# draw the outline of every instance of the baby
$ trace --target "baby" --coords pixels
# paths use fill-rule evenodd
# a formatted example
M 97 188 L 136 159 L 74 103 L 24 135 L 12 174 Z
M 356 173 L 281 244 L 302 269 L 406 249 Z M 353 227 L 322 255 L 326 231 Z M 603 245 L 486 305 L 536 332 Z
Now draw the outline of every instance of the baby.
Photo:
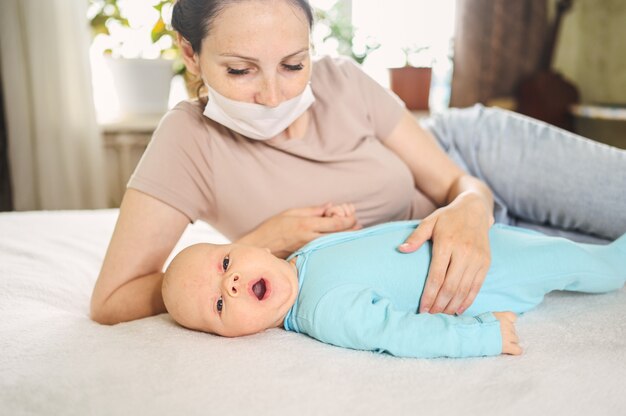
M 432 245 L 427 243 L 414 253 L 400 253 L 395 249 L 415 228 L 420 221 L 402 221 L 383 224 L 361 230 L 333 234 L 319 238 L 306 245 L 284 260 L 272 255 L 269 250 L 238 244 L 218 245 L 202 243 L 190 246 L 179 253 L 166 270 L 162 291 L 167 310 L 178 323 L 188 328 L 230 337 L 247 335 L 277 327 L 306 334 L 321 341 L 343 347 L 381 352 L 407 357 L 463 357 L 521 353 L 514 325 L 516 314 L 525 312 L 541 302 L 545 294 L 555 290 L 566 290 L 597 293 L 620 289 L 626 281 L 626 235 L 608 245 L 588 245 L 519 228 L 496 224 L 489 232 L 492 257 L 490 269 L 483 285 L 473 304 L 461 316 L 417 313 L 419 301 L 429 269 Z M 354 209 L 350 206 L 335 208 L 337 215 Z

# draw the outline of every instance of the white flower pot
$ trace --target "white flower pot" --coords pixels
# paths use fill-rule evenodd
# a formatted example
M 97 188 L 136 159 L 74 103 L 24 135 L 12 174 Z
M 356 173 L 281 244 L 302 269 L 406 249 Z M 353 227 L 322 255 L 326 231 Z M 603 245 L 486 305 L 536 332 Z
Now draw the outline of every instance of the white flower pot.
M 163 114 L 167 111 L 170 91 L 170 85 L 173 75 L 171 60 L 159 59 L 136 59 L 114 58 L 107 57 L 106 62 L 112 77 L 119 106 L 119 112 L 124 115 L 146 115 Z

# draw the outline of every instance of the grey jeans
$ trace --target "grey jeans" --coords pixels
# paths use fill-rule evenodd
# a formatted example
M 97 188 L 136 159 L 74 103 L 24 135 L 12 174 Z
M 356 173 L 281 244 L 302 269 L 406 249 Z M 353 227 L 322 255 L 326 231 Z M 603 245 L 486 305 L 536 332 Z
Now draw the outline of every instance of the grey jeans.
M 478 105 L 465 109 L 451 109 L 422 121 L 422 126 L 432 132 L 448 155 L 463 169 L 487 183 L 494 193 L 496 222 L 535 229 L 550 235 L 559 235 L 581 242 L 606 242 L 626 233 L 626 151 L 593 141 L 531 118 L 510 111 Z

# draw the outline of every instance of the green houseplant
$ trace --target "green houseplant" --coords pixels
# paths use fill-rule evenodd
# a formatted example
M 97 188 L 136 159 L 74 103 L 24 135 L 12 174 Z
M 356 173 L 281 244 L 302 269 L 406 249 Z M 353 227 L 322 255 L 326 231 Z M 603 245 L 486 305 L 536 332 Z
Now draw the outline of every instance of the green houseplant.
M 375 40 L 369 37 L 362 37 L 355 26 L 350 21 L 344 2 L 338 1 L 329 10 L 315 9 L 315 23 L 316 27 L 324 27 L 326 32 L 321 40 L 322 43 L 333 39 L 336 43 L 336 51 L 341 55 L 348 56 L 361 65 L 369 54 L 381 46 Z
M 137 2 L 120 0 L 89 0 L 88 18 L 94 35 L 94 43 L 104 56 L 99 63 L 106 66 L 111 76 L 120 111 L 123 115 L 136 114 L 163 114 L 167 109 L 171 79 L 174 74 L 184 74 L 184 67 L 175 40 L 175 35 L 168 23 L 168 15 L 171 11 L 173 0 L 158 0 Z
M 184 74 L 184 68 L 177 45 L 175 41 L 175 33 L 171 28 L 166 15 L 173 5 L 173 0 L 161 0 L 150 7 L 155 11 L 156 18 L 149 29 L 150 38 L 149 43 L 158 47 L 160 57 L 171 60 L 173 64 L 173 72 L 177 74 Z M 89 20 L 94 36 L 101 35 L 112 37 L 112 31 L 111 26 L 116 26 L 124 28 L 132 28 L 129 19 L 123 15 L 117 0 L 89 0 L 90 6 Z M 122 38 L 115 39 L 116 48 L 108 48 L 104 52 L 111 55 L 121 55 L 120 49 L 125 40 Z M 136 55 L 141 53 L 137 50 Z

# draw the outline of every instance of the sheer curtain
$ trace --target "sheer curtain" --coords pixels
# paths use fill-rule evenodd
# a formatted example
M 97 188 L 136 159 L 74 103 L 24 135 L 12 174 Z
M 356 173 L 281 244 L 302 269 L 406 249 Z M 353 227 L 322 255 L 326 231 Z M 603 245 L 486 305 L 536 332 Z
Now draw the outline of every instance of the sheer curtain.
M 457 0 L 457 12 L 454 51 L 454 70 L 450 106 L 463 107 L 486 102 L 494 98 L 513 96 L 518 83 L 537 68 L 547 30 L 547 0 L 526 0 L 522 1 L 498 0 Z
M 10 170 L 15 210 L 54 209 L 86 209 L 106 206 L 106 186 L 104 177 L 103 151 L 95 115 L 91 86 L 88 55 L 89 29 L 86 17 L 87 1 L 63 0 L 3 0 L 0 4 L 0 62 L 4 93 Z

